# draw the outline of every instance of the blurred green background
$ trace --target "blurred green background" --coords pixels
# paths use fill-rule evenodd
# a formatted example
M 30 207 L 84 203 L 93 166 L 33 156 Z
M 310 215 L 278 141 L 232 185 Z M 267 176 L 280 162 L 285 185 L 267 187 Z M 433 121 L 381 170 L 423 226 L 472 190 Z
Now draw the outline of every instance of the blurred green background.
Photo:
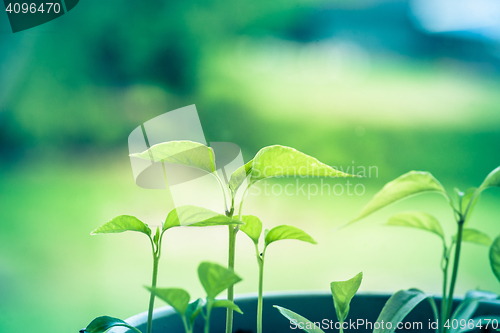
M 132 130 L 151 118 L 186 105 L 196 104 L 207 140 L 238 143 L 247 162 L 263 146 L 277 144 L 292 146 L 334 166 L 378 166 L 378 176 L 360 181 L 367 188 L 363 196 L 251 196 L 245 211 L 260 216 L 267 228 L 286 223 L 306 229 L 320 244 L 285 244 L 269 250 L 265 289 L 269 291 L 290 290 L 327 290 L 330 281 L 346 279 L 362 270 L 365 275 L 361 290 L 390 292 L 415 286 L 432 293 L 440 293 L 440 243 L 436 237 L 417 231 L 381 226 L 392 212 L 425 209 L 440 218 L 450 236 L 454 231 L 452 215 L 445 200 L 436 193 L 413 198 L 382 211 L 350 228 L 335 232 L 331 229 L 354 217 L 383 184 L 410 170 L 429 170 L 449 191 L 477 186 L 491 170 L 500 165 L 500 65 L 498 40 L 475 30 L 452 33 L 425 30 L 408 1 L 231 1 L 84 1 L 58 20 L 12 35 L 6 15 L 0 14 L 0 321 L 0 332 L 76 332 L 99 314 L 125 318 L 146 310 L 148 297 L 142 286 L 150 283 L 151 262 L 148 241 L 140 235 L 130 234 L 90 237 L 90 231 L 119 214 L 131 214 L 154 226 L 174 207 L 168 191 L 140 189 L 134 182 L 128 156 L 127 137 Z M 203 295 L 196 276 L 196 265 L 203 259 L 226 263 L 227 229 L 178 229 L 166 234 L 158 285 L 187 288 L 193 297 Z M 466 243 L 456 292 L 479 288 L 500 292 L 500 284 L 490 271 L 486 248 Z M 476 208 L 470 225 L 495 236 L 500 233 L 500 189 L 486 191 Z M 245 280 L 235 288 L 238 293 L 255 292 L 257 285 L 256 263 L 250 241 L 239 236 L 236 270 Z

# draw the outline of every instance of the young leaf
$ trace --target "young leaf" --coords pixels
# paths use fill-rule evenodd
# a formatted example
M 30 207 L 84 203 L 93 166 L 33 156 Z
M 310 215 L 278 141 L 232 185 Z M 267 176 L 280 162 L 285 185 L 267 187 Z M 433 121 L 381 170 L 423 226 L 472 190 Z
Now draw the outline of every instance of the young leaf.
M 477 190 L 477 189 L 473 187 L 468 189 L 462 194 L 461 201 L 460 209 L 462 213 L 466 213 L 465 212 L 470 203 L 470 205 L 466 218 L 465 223 L 467 223 L 476 204 L 479 198 L 479 196 L 474 194 Z M 473 200 L 471 203 L 470 202 L 472 200 Z
M 152 158 L 155 162 L 163 161 L 167 163 L 177 164 L 201 169 L 209 173 L 216 172 L 215 159 L 213 149 L 197 142 L 187 141 L 171 141 L 154 145 L 144 152 L 133 154 L 129 156 L 149 160 Z
M 176 312 L 182 316 L 185 314 L 190 300 L 190 296 L 188 292 L 183 289 L 177 288 L 152 288 L 146 286 L 145 288 L 149 290 L 154 295 L 162 300 L 173 308 Z
M 272 229 L 266 234 L 265 239 L 265 247 L 272 243 L 276 241 L 288 239 L 294 239 L 303 241 L 308 242 L 314 244 L 318 243 L 310 236 L 306 233 L 300 229 L 292 226 L 286 225 L 281 225 Z
M 103 333 L 113 327 L 119 326 L 126 327 L 135 331 L 140 333 L 140 331 L 128 324 L 124 321 L 120 319 L 108 316 L 100 316 L 102 317 L 95 318 L 86 328 L 79 331 L 81 333 Z
M 199 227 L 234 224 L 243 224 L 243 222 L 233 219 L 221 214 L 219 214 L 211 210 L 201 207 L 189 205 L 181 206 L 170 211 L 163 225 L 163 232 L 173 227 L 182 226 L 194 226 Z
M 500 281 L 500 236 L 498 236 L 493 242 L 490 248 L 489 254 L 490 264 L 493 272 L 497 279 Z
M 203 287 L 206 292 L 209 299 L 213 299 L 219 294 L 230 286 L 242 280 L 232 271 L 220 265 L 214 263 L 206 262 L 202 262 L 198 268 L 198 276 L 201 283 Z
M 385 323 L 392 323 L 392 329 L 387 327 L 391 325 L 386 324 L 382 327 L 373 330 L 373 333 L 392 333 L 397 327 L 397 323 L 402 321 L 407 315 L 412 310 L 422 301 L 428 297 L 427 295 L 420 291 L 413 289 L 411 290 L 401 290 L 392 295 L 390 299 L 385 304 L 377 320 L 379 323 L 383 320 Z
M 309 333 L 324 333 L 324 331 L 322 330 L 311 321 L 292 311 L 288 309 L 275 305 L 272 306 L 278 309 L 281 314 L 285 317 L 290 320 L 290 325 L 294 325 L 299 328 Z
M 217 301 L 213 302 L 212 307 L 215 308 L 219 307 L 228 308 L 233 310 L 241 314 L 243 314 L 243 313 L 239 307 L 233 302 L 229 300 L 215 300 Z
M 229 185 L 229 187 L 233 194 L 234 194 L 244 181 L 251 172 L 252 170 L 253 160 L 250 160 L 250 161 L 233 172 L 230 178 Z
M 489 235 L 486 234 L 476 229 L 466 228 L 464 228 L 463 231 L 462 237 L 462 241 L 482 245 L 489 246 L 492 244 L 492 240 Z M 456 236 L 453 236 L 454 241 L 456 238 Z
M 412 227 L 422 229 L 433 233 L 440 237 L 444 241 L 444 234 L 441 226 L 439 222 L 433 215 L 423 212 L 405 212 L 398 214 L 394 215 L 388 220 L 387 225 L 396 226 L 401 226 Z
M 497 298 L 496 294 L 490 292 L 473 290 L 467 292 L 464 298 L 460 303 L 451 317 L 450 322 L 455 321 L 459 323 L 463 321 L 464 322 L 468 322 L 471 317 L 475 312 L 478 306 L 480 301 L 485 300 L 492 300 Z M 455 333 L 460 331 L 460 324 L 455 328 L 451 324 L 448 333 Z
M 481 185 L 479 189 L 481 191 L 489 187 L 491 187 L 500 186 L 500 166 L 499 166 L 487 175 L 487 176 Z
M 315 158 L 298 151 L 293 148 L 277 145 L 263 148 L 258 152 L 253 160 L 252 169 L 250 173 L 249 186 L 260 180 L 273 177 L 298 176 L 305 177 L 309 176 L 314 177 L 353 177 L 353 175 L 346 174 L 327 165 L 319 161 Z
M 135 217 L 127 215 L 120 215 L 105 223 L 101 226 L 91 232 L 91 235 L 109 233 L 119 233 L 127 231 L 135 231 L 143 233 L 149 236 L 151 235 L 151 230 L 148 225 L 144 223 Z
M 202 309 L 205 304 L 204 300 L 200 298 L 196 300 L 189 304 L 186 310 L 185 314 L 186 318 L 190 321 L 191 327 L 197 317 L 198 316 Z
M 244 215 L 246 216 L 242 216 L 242 221 L 246 223 L 240 227 L 240 230 L 250 237 L 255 244 L 259 244 L 258 243 L 262 230 L 262 223 L 258 217 L 251 215 Z
M 438 192 L 448 198 L 447 194 L 441 184 L 428 172 L 410 171 L 385 185 L 363 209 L 357 217 L 348 223 L 353 223 L 391 204 L 408 197 L 423 193 L 432 192 Z
M 346 281 L 335 281 L 330 284 L 334 305 L 338 320 L 341 322 L 344 322 L 348 315 L 350 307 L 350 303 L 360 286 L 362 279 L 363 275 L 362 271 L 352 278 Z

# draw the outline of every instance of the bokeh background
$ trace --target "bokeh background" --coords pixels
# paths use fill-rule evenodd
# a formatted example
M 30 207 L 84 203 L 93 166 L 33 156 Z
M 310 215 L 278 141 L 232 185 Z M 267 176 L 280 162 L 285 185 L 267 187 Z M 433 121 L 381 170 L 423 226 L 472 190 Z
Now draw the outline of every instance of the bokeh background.
M 154 226 L 174 207 L 168 191 L 140 189 L 134 182 L 128 156 L 127 137 L 134 128 L 159 114 L 195 103 L 208 141 L 230 141 L 239 145 L 247 161 L 263 146 L 277 144 L 292 146 L 334 166 L 378 166 L 378 176 L 360 180 L 367 190 L 363 196 L 255 196 L 248 200 L 247 212 L 260 216 L 267 228 L 286 223 L 302 227 L 318 241 L 318 245 L 284 242 L 267 251 L 266 291 L 294 290 L 328 290 L 329 283 L 364 271 L 363 291 L 390 292 L 415 286 L 431 293 L 440 293 L 440 240 L 424 232 L 382 226 L 391 213 L 407 210 L 425 210 L 439 217 L 450 238 L 454 231 L 453 216 L 445 200 L 437 194 L 416 197 L 389 207 L 352 227 L 334 232 L 333 228 L 353 218 L 383 184 L 410 170 L 429 170 L 450 191 L 477 186 L 491 170 L 500 165 L 500 11 L 498 1 L 311 0 L 241 1 L 82 0 L 71 12 L 54 21 L 20 33 L 11 33 L 6 14 L 0 16 L 0 332 L 76 332 L 99 314 L 126 318 L 147 309 L 148 295 L 142 286 L 150 283 L 151 258 L 148 242 L 142 235 L 128 234 L 90 237 L 90 231 L 119 214 L 131 214 Z M 197 229 L 179 228 L 166 234 L 158 285 L 187 288 L 193 297 L 202 296 L 195 269 L 202 259 L 226 263 L 227 232 L 225 228 Z M 465 244 L 457 287 L 458 295 L 476 287 L 500 293 L 500 285 L 490 270 L 485 246 Z M 470 224 L 494 237 L 500 233 L 500 189 L 486 191 L 477 205 Z M 238 293 L 256 292 L 257 270 L 251 242 L 239 235 L 236 270 L 245 280 L 235 288 Z

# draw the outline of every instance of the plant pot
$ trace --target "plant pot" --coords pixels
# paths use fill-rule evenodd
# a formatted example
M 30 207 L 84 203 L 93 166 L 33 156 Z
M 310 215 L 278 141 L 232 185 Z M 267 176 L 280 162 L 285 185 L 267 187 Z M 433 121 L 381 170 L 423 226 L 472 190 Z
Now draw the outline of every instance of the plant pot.
M 314 322 L 327 323 L 328 327 L 320 327 L 325 331 L 338 331 L 333 327 L 337 321 L 333 304 L 332 294 L 324 292 L 295 292 L 291 293 L 276 293 L 264 295 L 263 316 L 263 331 L 267 333 L 284 332 L 304 332 L 298 328 L 293 329 L 293 325 L 272 306 L 279 305 L 295 312 Z M 347 321 L 356 322 L 360 320 L 374 324 L 380 312 L 390 295 L 373 293 L 358 293 L 352 300 Z M 255 294 L 235 297 L 235 302 L 245 314 L 234 313 L 233 333 L 256 333 L 256 322 L 257 298 Z M 184 333 L 182 322 L 178 314 L 168 305 L 154 310 L 153 333 Z M 396 330 L 400 332 L 417 332 L 421 333 L 434 332 L 434 330 L 429 328 L 429 323 L 433 321 L 432 311 L 428 302 L 423 301 L 402 321 L 406 323 L 421 323 L 422 327 L 405 328 Z M 225 319 L 226 313 L 225 309 L 217 308 L 212 311 L 210 333 L 225 333 Z M 481 303 L 473 317 L 492 315 L 500 316 L 500 301 L 490 301 Z M 138 328 L 143 332 L 146 332 L 147 311 L 125 320 L 130 324 Z M 372 330 L 364 324 L 356 328 L 352 326 L 344 331 L 359 332 L 372 332 Z M 203 319 L 199 316 L 195 324 L 194 333 L 203 333 Z M 113 333 L 130 332 L 122 328 L 116 328 L 109 331 Z M 490 326 L 487 330 L 483 329 L 483 332 L 496 332 L 496 328 L 500 328 L 500 322 L 499 326 L 494 328 Z M 437 307 L 440 307 L 440 299 L 436 298 Z M 455 299 L 455 307 L 461 299 Z

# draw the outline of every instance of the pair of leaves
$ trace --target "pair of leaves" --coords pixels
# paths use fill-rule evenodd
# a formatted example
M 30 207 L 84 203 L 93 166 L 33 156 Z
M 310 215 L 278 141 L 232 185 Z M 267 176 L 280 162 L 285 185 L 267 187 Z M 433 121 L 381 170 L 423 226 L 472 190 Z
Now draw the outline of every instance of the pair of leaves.
M 352 299 L 358 290 L 361 283 L 363 274 L 360 272 L 354 277 L 346 281 L 335 281 L 330 284 L 332 294 L 337 317 L 341 325 L 347 317 Z M 290 320 L 291 323 L 295 323 L 298 327 L 309 333 L 324 333 L 324 331 L 318 327 L 312 322 L 306 318 L 288 309 L 275 305 L 273 306 L 285 317 Z
M 313 244 L 317 244 L 315 240 L 309 235 L 300 229 L 293 226 L 285 225 L 280 225 L 269 230 L 265 230 L 265 247 L 274 242 L 287 239 L 293 239 L 308 242 Z M 244 232 L 253 241 L 255 245 L 258 245 L 259 239 L 262 232 L 262 223 L 258 217 L 251 215 L 242 216 L 242 221 L 246 223 L 239 229 Z
M 387 225 L 411 227 L 416 228 L 430 232 L 438 236 L 444 242 L 445 238 L 442 227 L 437 219 L 432 215 L 425 212 L 405 212 L 394 215 L 388 220 Z M 463 228 L 462 241 L 481 245 L 490 246 L 492 242 L 491 238 L 486 234 L 478 230 L 470 228 Z
M 238 224 L 242 224 L 242 222 L 217 213 L 211 210 L 205 208 L 189 205 L 185 205 L 172 210 L 168 215 L 162 227 L 162 232 L 163 232 L 173 227 L 184 225 L 201 227 L 208 226 Z M 119 233 L 127 231 L 134 231 L 143 233 L 151 237 L 151 230 L 148 225 L 133 216 L 125 215 L 120 215 L 107 222 L 98 228 L 92 231 L 91 235 L 109 233 Z
M 266 178 L 286 176 L 340 177 L 351 177 L 353 176 L 337 170 L 323 163 L 312 157 L 292 148 L 279 145 L 262 148 L 251 161 L 238 169 L 231 175 L 229 183 L 230 190 L 235 193 L 247 177 L 249 177 L 249 185 Z M 131 154 L 132 157 L 155 161 L 160 161 L 197 168 L 212 174 L 216 169 L 213 150 L 202 144 L 190 141 L 171 141 L 152 146 L 147 150 L 143 152 L 135 154 Z

